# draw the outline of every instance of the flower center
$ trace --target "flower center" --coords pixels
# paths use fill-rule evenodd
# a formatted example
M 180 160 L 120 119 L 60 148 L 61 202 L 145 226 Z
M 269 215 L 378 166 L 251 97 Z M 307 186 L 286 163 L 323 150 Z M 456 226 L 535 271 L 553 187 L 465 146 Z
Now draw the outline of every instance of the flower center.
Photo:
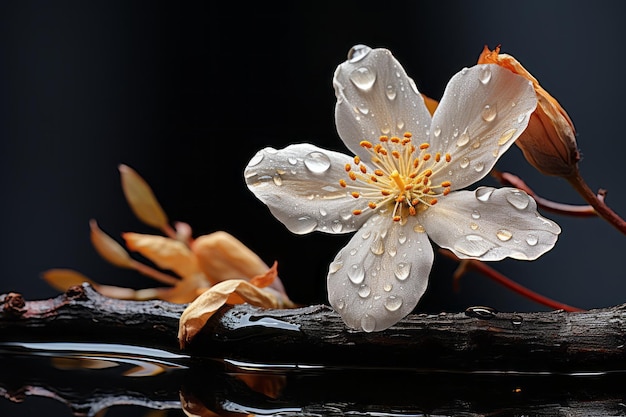
M 424 210 L 437 203 L 437 199 L 450 193 L 451 182 L 432 183 L 431 177 L 451 161 L 450 154 L 442 155 L 438 153 L 432 154 L 428 152 L 429 144 L 423 143 L 417 147 L 412 143 L 412 136 L 410 132 L 406 132 L 402 138 L 383 136 L 379 137 L 378 142 L 374 144 L 368 141 L 363 141 L 359 144 L 371 154 L 371 162 L 374 168 L 374 172 L 368 172 L 368 167 L 362 163 L 358 156 L 354 156 L 354 164 L 346 164 L 345 169 L 348 175 L 349 181 L 342 179 L 338 183 L 343 187 L 351 190 L 351 194 L 354 198 L 367 200 L 367 204 L 361 209 L 354 210 L 352 214 L 359 215 L 366 209 L 393 208 L 392 215 L 394 221 L 401 222 L 408 215 L 416 215 L 418 211 Z

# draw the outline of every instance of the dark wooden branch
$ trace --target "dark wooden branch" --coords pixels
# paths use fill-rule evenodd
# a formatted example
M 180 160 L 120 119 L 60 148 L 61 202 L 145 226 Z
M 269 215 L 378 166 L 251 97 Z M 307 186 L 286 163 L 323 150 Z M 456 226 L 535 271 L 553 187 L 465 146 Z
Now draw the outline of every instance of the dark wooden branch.
M 177 338 L 178 320 L 185 306 L 159 301 L 138 302 L 109 299 L 85 284 L 49 300 L 26 301 L 17 293 L 0 295 L 0 395 L 17 402 L 29 395 L 43 395 L 65 403 L 78 415 L 94 415 L 104 406 L 133 403 L 148 408 L 175 408 L 180 391 L 184 404 L 193 404 L 218 414 L 231 416 L 234 405 L 244 414 L 283 412 L 296 416 L 316 414 L 384 413 L 402 409 L 402 413 L 475 416 L 494 415 L 625 415 L 626 375 L 623 371 L 626 306 L 572 313 L 561 312 L 505 313 L 477 307 L 461 313 L 430 315 L 413 314 L 386 331 L 371 334 L 346 329 L 339 316 L 328 307 L 319 305 L 289 310 L 265 310 L 246 305 L 224 306 L 184 352 L 179 351 Z M 127 368 L 110 368 L 108 372 L 60 369 L 49 358 L 58 354 L 32 356 L 20 349 L 28 342 L 55 342 L 118 343 L 156 348 L 179 353 L 181 366 L 149 378 L 130 378 L 123 375 Z M 241 375 L 261 379 L 278 387 L 273 396 L 257 390 Z M 67 390 L 68 381 L 72 381 L 73 390 Z
M 544 372 L 574 373 L 579 372 L 605 372 L 622 370 L 626 359 L 626 306 L 571 313 L 560 311 L 524 313 L 498 313 L 485 309 L 475 308 L 463 313 L 431 315 L 412 314 L 387 331 L 372 333 L 356 332 L 346 328 L 338 315 L 327 306 L 319 305 L 287 310 L 266 310 L 247 305 L 225 306 L 217 312 L 185 352 L 195 357 L 227 358 L 234 361 L 268 364 L 299 364 L 335 366 L 377 367 L 461 372 L 492 371 Z M 26 301 L 18 294 L 0 295 L 0 340 L 49 340 L 132 343 L 178 351 L 178 319 L 186 306 L 159 301 L 125 301 L 104 297 L 87 284 L 70 288 L 67 293 L 48 300 Z

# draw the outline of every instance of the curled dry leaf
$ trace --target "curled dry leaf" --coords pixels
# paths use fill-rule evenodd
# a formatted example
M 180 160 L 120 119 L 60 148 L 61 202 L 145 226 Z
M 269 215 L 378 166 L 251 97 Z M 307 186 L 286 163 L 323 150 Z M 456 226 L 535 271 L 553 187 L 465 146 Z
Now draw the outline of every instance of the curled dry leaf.
M 181 348 L 185 347 L 197 334 L 216 311 L 225 304 L 236 304 L 244 302 L 264 308 L 291 308 L 295 305 L 284 295 L 266 286 L 272 282 L 277 276 L 277 264 L 275 263 L 266 273 L 249 281 L 238 279 L 231 279 L 218 283 L 206 291 L 189 304 L 182 314 L 179 323 L 179 330 L 178 337 Z
M 90 236 L 92 244 L 101 257 L 114 265 L 124 268 L 133 268 L 133 263 L 132 259 L 126 250 L 112 238 L 102 231 L 95 220 L 90 220 L 90 226 L 91 232 Z
M 162 230 L 168 226 L 168 218 L 155 196 L 152 190 L 145 180 L 134 170 L 127 165 L 121 164 L 119 168 L 122 186 L 126 199 L 135 215 L 144 223 L 148 225 Z

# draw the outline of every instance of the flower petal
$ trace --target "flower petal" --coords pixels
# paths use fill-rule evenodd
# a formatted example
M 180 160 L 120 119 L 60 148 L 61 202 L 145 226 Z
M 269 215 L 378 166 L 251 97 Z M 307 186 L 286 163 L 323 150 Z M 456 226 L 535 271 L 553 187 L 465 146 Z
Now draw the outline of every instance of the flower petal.
M 448 180 L 452 182 L 453 189 L 461 189 L 483 178 L 492 168 L 500 157 L 515 141 L 527 126 L 530 114 L 534 111 L 537 101 L 532 84 L 527 80 L 503 68 L 494 65 L 484 64 L 462 70 L 451 79 L 447 86 L 442 99 L 434 114 L 431 132 L 431 151 L 452 155 L 452 161 L 446 169 L 433 175 L 433 182 Z
M 501 260 L 506 257 L 523 260 L 534 260 L 552 248 L 556 242 L 561 229 L 557 224 L 543 217 L 536 211 L 536 201 L 522 191 L 514 188 L 505 188 L 481 187 L 473 191 L 458 191 L 440 199 L 437 205 L 430 207 L 419 216 L 430 238 L 440 246 L 449 249 L 460 258 L 471 258 L 489 261 Z
M 430 241 L 417 222 L 415 217 L 410 217 L 404 225 L 392 221 L 389 216 L 375 215 L 355 234 L 346 247 L 342 249 L 330 266 L 327 281 L 329 302 L 349 327 L 369 332 L 383 330 L 393 325 L 411 312 L 426 289 L 434 255 Z
M 334 75 L 333 84 L 337 98 L 335 116 L 338 133 L 348 148 L 368 162 L 370 157 L 359 145 L 360 141 L 377 139 L 381 135 L 402 137 L 405 132 L 411 132 L 415 141 L 419 143 L 427 141 L 431 116 L 413 80 L 409 78 L 401 65 L 387 49 L 372 49 L 363 45 L 357 45 L 350 50 L 347 61 L 338 66 Z
M 345 165 L 354 161 L 352 157 L 336 152 L 322 149 L 311 144 L 295 144 L 280 150 L 266 148 L 258 152 L 251 160 L 245 170 L 244 175 L 249 188 L 291 232 L 298 234 L 305 234 L 316 230 L 331 233 L 347 233 L 358 229 L 367 218 L 363 215 L 357 217 L 351 213 L 357 208 L 355 200 L 339 185 L 339 180 L 346 178 Z

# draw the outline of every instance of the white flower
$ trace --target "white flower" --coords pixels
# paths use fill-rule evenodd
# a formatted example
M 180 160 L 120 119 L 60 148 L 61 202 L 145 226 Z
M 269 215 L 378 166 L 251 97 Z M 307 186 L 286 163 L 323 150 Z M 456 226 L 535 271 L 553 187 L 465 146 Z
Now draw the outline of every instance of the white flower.
M 499 66 L 485 64 L 463 69 L 451 79 L 432 119 L 415 84 L 388 50 L 358 45 L 350 50 L 347 60 L 336 69 L 333 82 L 337 98 L 335 113 L 338 133 L 354 157 L 303 143 L 291 145 L 281 150 L 266 148 L 256 154 L 245 169 L 245 178 L 250 189 L 290 231 L 299 234 L 320 231 L 330 233 L 357 232 L 330 265 L 327 281 L 329 302 L 349 327 L 369 332 L 387 329 L 411 312 L 426 289 L 434 254 L 429 238 L 441 247 L 448 248 L 459 257 L 493 261 L 508 257 L 524 260 L 535 259 L 553 247 L 561 230 L 557 224 L 538 215 L 534 200 L 522 191 L 512 188 L 481 187 L 473 191 L 458 191 L 483 178 L 526 127 L 538 100 L 529 81 Z

